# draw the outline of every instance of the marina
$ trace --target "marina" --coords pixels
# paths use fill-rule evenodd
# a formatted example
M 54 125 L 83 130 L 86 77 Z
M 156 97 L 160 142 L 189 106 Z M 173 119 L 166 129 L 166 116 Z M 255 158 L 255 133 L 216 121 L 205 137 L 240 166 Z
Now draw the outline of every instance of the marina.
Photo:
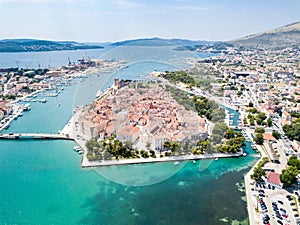
M 129 224 L 129 220 L 139 218 L 143 220 L 148 217 L 145 213 L 140 213 L 139 217 L 129 214 L 126 209 L 133 209 L 137 214 L 143 210 L 150 212 L 155 207 L 158 191 L 166 197 L 160 202 L 168 207 L 168 202 L 176 202 L 182 213 L 189 213 L 191 208 L 186 205 L 191 204 L 195 206 L 196 214 L 191 214 L 191 218 L 201 217 L 204 224 L 216 224 L 223 216 L 223 212 L 215 212 L 216 219 L 206 217 L 205 205 L 218 203 L 220 207 L 230 204 L 234 204 L 240 208 L 239 213 L 227 206 L 226 215 L 230 218 L 237 218 L 241 220 L 247 217 L 244 203 L 241 199 L 244 193 L 236 192 L 235 184 L 241 181 L 244 173 L 240 168 L 243 164 L 245 169 L 253 161 L 252 157 L 228 158 L 224 159 L 219 157 L 195 161 L 198 159 L 185 160 L 175 159 L 171 162 L 141 163 L 128 164 L 121 166 L 92 167 L 91 169 L 82 169 L 79 165 L 83 156 L 73 150 L 74 142 L 62 139 L 50 140 L 46 138 L 42 140 L 30 138 L 26 139 L 13 139 L 1 140 L 1 151 L 7 158 L 2 164 L 5 183 L 1 184 L 3 196 L 1 206 L 7 209 L 0 217 L 0 222 L 11 218 L 11 224 L 16 223 L 22 219 L 26 225 L 29 220 L 31 224 L 63 224 L 67 219 L 72 225 L 89 220 L 91 224 L 96 224 L 100 221 L 106 221 L 111 220 L 113 224 Z M 11 123 L 5 133 L 31 133 L 54 134 L 64 126 L 78 106 L 93 100 L 100 87 L 95 87 L 95 92 L 83 99 L 79 98 L 94 86 L 89 85 L 95 82 L 95 77 L 88 77 L 85 81 L 67 87 L 56 98 L 47 97 L 48 91 L 37 94 L 36 99 L 48 98 L 45 104 L 38 102 L 30 102 L 31 112 L 23 112 L 23 117 Z M 155 217 L 154 224 L 170 213 L 174 213 L 174 209 L 166 207 L 163 214 L 152 211 Z M 226 200 L 219 203 L 218 199 L 224 198 L 224 194 L 217 189 L 221 185 L 232 193 Z M 145 193 L 150 200 L 150 205 L 142 206 Z M 12 195 L 17 195 L 22 192 L 22 197 L 16 198 L 14 204 L 10 204 Z M 177 202 L 179 198 L 172 198 L 184 194 L 183 200 Z M 177 220 L 185 224 L 185 219 L 178 216 Z M 118 219 L 109 217 L 113 211 Z M 14 173 L 10 174 L 13 163 L 14 162 Z M 101 212 L 93 210 L 101 206 Z M 18 210 L 22 211 L 23 215 L 19 216 Z M 247 147 L 246 151 L 251 153 L 251 149 Z M 108 76 L 98 78 L 106 79 Z M 178 166 L 173 164 L 178 161 Z M 76 85 L 82 85 L 78 89 Z M 26 173 L 26 179 L 22 178 Z M 43 198 L 43 204 L 39 199 Z M 113 200 L 107 202 L 107 198 Z M 64 201 L 60 200 L 63 195 Z
M 25 105 L 15 104 L 12 109 L 12 110 L 8 116 L 9 117 L 5 117 L 1 120 L 0 121 L 0 132 L 4 129 L 8 129 L 10 127 L 10 123 L 19 118 L 17 117 L 22 117 L 23 115 L 23 111 L 27 111 L 30 110 L 30 105 Z M 25 106 L 25 110 L 24 108 Z

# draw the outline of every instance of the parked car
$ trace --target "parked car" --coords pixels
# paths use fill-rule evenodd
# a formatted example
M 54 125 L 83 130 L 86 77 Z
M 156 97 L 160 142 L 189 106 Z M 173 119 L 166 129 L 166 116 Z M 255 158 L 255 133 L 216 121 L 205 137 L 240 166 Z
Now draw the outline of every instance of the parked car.
M 283 222 L 279 220 L 277 220 L 277 223 L 283 225 Z
M 286 212 L 286 210 L 284 208 L 280 208 L 280 211 L 284 212 L 285 214 Z

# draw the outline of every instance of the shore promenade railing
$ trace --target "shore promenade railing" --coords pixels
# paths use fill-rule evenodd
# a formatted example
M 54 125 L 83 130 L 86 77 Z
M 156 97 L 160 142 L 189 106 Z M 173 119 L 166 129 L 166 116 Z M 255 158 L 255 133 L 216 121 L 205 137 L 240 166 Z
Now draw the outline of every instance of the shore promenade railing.
M 0 139 L 60 139 L 71 140 L 75 140 L 72 138 L 68 135 L 59 134 L 55 134 L 37 133 L 11 133 L 7 134 L 0 134 Z

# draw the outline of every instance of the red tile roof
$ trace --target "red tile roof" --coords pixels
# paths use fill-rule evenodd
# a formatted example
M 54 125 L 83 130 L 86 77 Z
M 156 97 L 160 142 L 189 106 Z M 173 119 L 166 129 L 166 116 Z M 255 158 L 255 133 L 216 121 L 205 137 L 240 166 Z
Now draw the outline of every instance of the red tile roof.
M 273 136 L 273 135 L 269 133 L 265 133 L 263 134 L 263 138 L 264 140 L 268 140 L 272 141 L 276 140 Z
M 268 177 L 268 182 L 276 185 L 281 185 L 280 176 L 280 174 L 274 172 L 270 172 L 270 173 Z

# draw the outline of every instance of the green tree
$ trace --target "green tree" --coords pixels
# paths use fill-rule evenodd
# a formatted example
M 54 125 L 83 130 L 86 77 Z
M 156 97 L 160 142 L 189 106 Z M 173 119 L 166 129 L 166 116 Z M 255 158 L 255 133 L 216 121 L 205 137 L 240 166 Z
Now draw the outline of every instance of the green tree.
M 266 157 L 265 157 L 258 163 L 257 167 L 254 168 L 253 174 L 251 174 L 251 178 L 256 180 L 257 181 L 263 181 L 262 176 L 265 176 L 266 175 L 265 170 L 262 169 L 262 167 L 270 160 Z
M 298 156 L 291 156 L 289 159 L 287 164 L 290 166 L 293 166 L 297 168 L 298 169 L 300 169 L 300 160 L 296 157 Z
M 149 158 L 149 155 L 147 151 L 143 150 L 140 151 L 142 157 L 145 158 Z
M 247 111 L 254 114 L 255 114 L 259 111 L 255 108 L 252 108 Z
M 255 118 L 253 114 L 249 113 L 247 117 L 249 119 L 253 118 L 254 119 Z
M 150 150 L 149 152 L 151 157 L 156 158 L 156 155 L 154 150 Z
M 254 126 L 255 125 L 254 118 L 250 118 L 249 121 L 251 126 Z
M 261 133 L 256 133 L 254 140 L 256 144 L 262 145 L 264 141 L 263 136 L 263 134 Z
M 85 144 L 89 152 L 90 151 L 94 151 L 95 149 L 100 147 L 99 142 L 98 144 L 97 140 L 93 139 L 91 139 L 87 141 L 86 144 Z
M 267 126 L 270 127 L 273 125 L 272 120 L 270 117 L 267 119 Z
M 255 167 L 253 171 L 253 175 L 252 173 L 251 178 L 257 181 L 263 181 L 262 176 L 265 176 L 266 174 L 265 170 L 264 170 L 260 167 Z
M 235 137 L 235 131 L 229 128 L 228 128 L 225 133 L 224 136 L 227 140 L 228 139 Z
M 165 141 L 163 144 L 163 147 L 169 149 L 170 149 L 171 143 L 169 141 Z
M 265 129 L 260 127 L 259 127 L 255 129 L 255 133 L 261 133 L 261 134 L 265 133 Z
M 293 121 L 291 125 L 284 125 L 283 128 L 284 133 L 290 138 L 288 139 L 300 141 L 300 123 L 297 118 L 297 120 Z
M 223 136 L 227 129 L 227 127 L 226 123 L 222 122 L 217 122 L 215 125 L 215 126 L 212 132 L 213 134 L 217 134 L 223 137 Z
M 104 159 L 107 160 L 111 160 L 112 159 L 112 155 L 107 151 L 106 150 L 103 154 Z
M 292 166 L 288 167 L 287 169 L 283 169 L 281 174 L 280 177 L 281 182 L 286 186 L 284 187 L 289 187 L 294 184 L 295 184 L 297 180 L 298 170 L 296 167 Z
M 172 142 L 170 145 L 170 150 L 173 152 L 177 150 L 178 150 L 179 146 L 179 143 L 177 142 Z
M 272 137 L 273 135 L 275 139 L 276 137 L 277 140 L 281 138 L 281 134 L 278 132 L 277 131 L 273 131 L 272 133 Z
M 262 120 L 260 121 L 264 121 L 267 117 L 265 113 L 263 112 L 258 112 L 257 117 L 255 118 Z
M 212 133 L 211 138 L 212 143 L 217 144 L 221 143 L 222 139 L 222 136 L 218 134 L 213 134 Z
M 249 102 L 248 106 L 251 107 L 253 107 L 253 105 L 254 107 L 253 102 Z

